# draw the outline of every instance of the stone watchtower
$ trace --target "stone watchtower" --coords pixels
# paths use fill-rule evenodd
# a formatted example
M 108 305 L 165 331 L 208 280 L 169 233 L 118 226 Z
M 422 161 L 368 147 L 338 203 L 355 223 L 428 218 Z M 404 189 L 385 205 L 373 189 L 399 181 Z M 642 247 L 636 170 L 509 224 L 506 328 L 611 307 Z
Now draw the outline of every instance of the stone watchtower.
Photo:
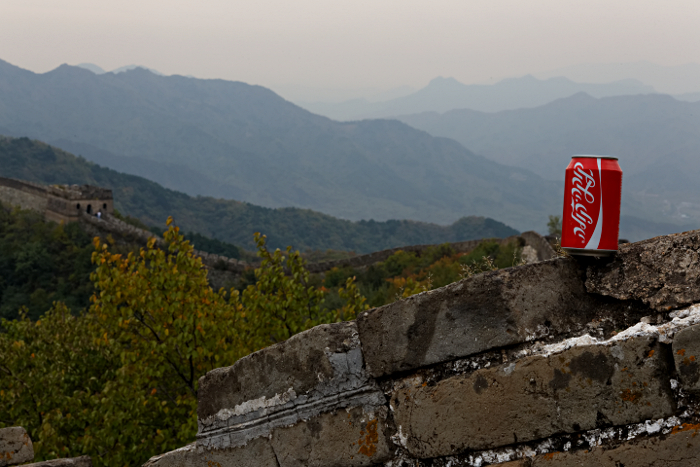
M 112 190 L 89 185 L 56 185 L 46 186 L 36 183 L 0 177 L 0 202 L 24 208 L 42 212 L 47 220 L 59 222 L 68 222 L 77 221 L 83 212 L 94 216 L 99 212 L 110 214 L 114 211 Z

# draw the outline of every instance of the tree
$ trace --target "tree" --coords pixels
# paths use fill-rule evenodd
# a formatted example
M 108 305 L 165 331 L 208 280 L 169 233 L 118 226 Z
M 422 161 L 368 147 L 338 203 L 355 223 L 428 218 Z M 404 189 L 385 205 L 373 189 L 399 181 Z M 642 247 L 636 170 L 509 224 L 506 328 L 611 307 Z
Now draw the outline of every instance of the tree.
M 207 272 L 170 218 L 164 237 L 168 249 L 158 249 L 153 239 L 136 254 L 123 255 L 111 252 L 111 246 L 95 239 L 93 284 L 95 291 L 89 311 L 73 317 L 60 302 L 39 321 L 33 322 L 25 316 L 15 321 L 3 320 L 0 340 L 0 425 L 24 425 L 34 440 L 37 460 L 90 453 L 96 465 L 138 465 L 153 455 L 179 447 L 193 440 L 197 429 L 196 409 L 199 378 L 214 368 L 233 364 L 238 358 L 321 323 L 354 318 L 357 311 L 367 308 L 352 279 L 347 280 L 341 292 L 345 304 L 334 310 L 323 307 L 324 291 L 312 283 L 299 252 L 267 251 L 264 236 L 255 234 L 262 265 L 255 271 L 256 283 L 239 292 L 213 291 L 207 284 Z
M 562 221 L 561 216 L 549 215 L 549 220 L 547 224 L 548 230 L 550 235 L 555 235 L 553 236 L 561 237 L 562 231 Z

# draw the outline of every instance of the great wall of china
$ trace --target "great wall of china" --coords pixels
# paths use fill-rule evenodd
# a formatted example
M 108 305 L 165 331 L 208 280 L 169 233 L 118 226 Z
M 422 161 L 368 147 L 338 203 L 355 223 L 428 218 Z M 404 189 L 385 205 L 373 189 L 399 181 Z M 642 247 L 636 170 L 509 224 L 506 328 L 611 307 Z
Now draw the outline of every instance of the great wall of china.
M 700 450 L 700 230 L 622 245 L 618 256 L 607 261 L 560 258 L 482 274 L 363 313 L 356 321 L 319 326 L 241 359 L 234 366 L 216 369 L 200 379 L 197 440 L 192 444 L 151 459 L 145 466 L 266 466 L 275 467 L 318 466 L 478 466 L 499 464 L 510 467 L 543 466 L 696 466 Z

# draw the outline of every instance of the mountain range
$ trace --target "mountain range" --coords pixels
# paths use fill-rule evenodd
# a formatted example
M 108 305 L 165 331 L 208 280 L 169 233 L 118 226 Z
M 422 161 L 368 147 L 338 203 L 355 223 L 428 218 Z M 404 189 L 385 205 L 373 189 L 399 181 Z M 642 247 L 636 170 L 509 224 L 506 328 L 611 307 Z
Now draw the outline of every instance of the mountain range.
M 583 91 L 596 97 L 655 93 L 654 88 L 635 80 L 630 79 L 601 84 L 576 83 L 566 78 L 558 77 L 541 80 L 528 75 L 523 77 L 505 79 L 493 85 L 466 85 L 453 78 L 435 78 L 425 87 L 409 95 L 378 102 L 369 102 L 363 99 L 356 99 L 340 103 L 300 103 L 301 106 L 315 113 L 339 120 L 356 120 L 368 118 L 385 118 L 428 111 L 441 112 L 464 108 L 486 112 L 497 112 L 502 110 L 534 107 L 548 103 L 556 99 L 570 96 Z
M 700 92 L 700 64 L 692 63 L 670 66 L 659 65 L 648 61 L 638 61 L 625 63 L 587 63 L 568 66 L 544 72 L 533 73 L 535 77 L 542 79 L 564 76 L 575 81 L 594 83 L 606 83 L 623 79 L 635 79 L 654 87 L 659 93 L 675 95 Z
M 274 208 L 292 206 L 311 209 L 349 220 L 372 219 L 376 220 L 403 219 L 449 224 L 462 217 L 472 215 L 493 217 L 519 230 L 543 230 L 549 214 L 561 211 L 561 183 L 544 180 L 530 170 L 506 166 L 477 155 L 451 139 L 437 138 L 395 120 L 372 120 L 344 123 L 313 114 L 285 100 L 266 88 L 237 82 L 156 75 L 140 67 L 120 73 L 95 74 L 82 68 L 63 65 L 48 73 L 37 74 L 0 61 L 0 134 L 33 137 L 72 151 L 115 170 L 139 175 L 188 194 L 234 199 Z
M 138 68 L 143 68 L 157 75 L 164 76 L 164 74 L 154 69 L 140 66 L 138 65 L 130 65 L 124 66 L 108 71 L 95 64 L 91 63 L 82 63 L 75 66 L 86 69 L 96 74 L 112 73 L 115 74 L 127 71 Z
M 622 236 L 634 240 L 694 227 L 700 222 L 700 197 L 695 180 L 700 173 L 698 103 L 681 102 L 659 94 L 595 98 L 581 93 L 538 107 L 490 113 L 464 109 L 403 116 L 398 120 L 368 120 L 341 123 L 313 114 L 285 100 L 268 89 L 237 82 L 156 75 L 143 68 L 98 75 L 85 69 L 65 65 L 45 74 L 36 74 L 0 61 L 0 134 L 38 138 L 120 172 L 139 175 L 178 192 L 246 202 L 270 208 L 295 206 L 350 220 L 410 219 L 448 225 L 465 216 L 491 217 L 518 229 L 544 231 L 548 215 L 561 212 L 563 170 L 572 154 L 586 153 L 619 155 L 624 172 Z M 202 232 L 220 239 L 229 239 L 224 232 Z
M 579 154 L 607 154 L 619 157 L 623 173 L 623 210 L 626 214 L 655 221 L 697 226 L 700 222 L 700 185 L 696 182 L 700 177 L 700 102 L 683 102 L 666 95 L 617 96 L 597 99 L 582 93 L 540 107 L 488 113 L 465 109 L 452 110 L 441 114 L 433 112 L 401 116 L 400 120 L 434 135 L 448 137 L 497 162 L 529 169 L 550 180 L 561 180 L 570 155 Z
M 150 180 L 105 168 L 43 143 L 25 138 L 0 137 L 0 176 L 49 184 L 91 184 L 113 189 L 115 207 L 124 215 L 135 217 L 149 225 L 163 227 L 168 216 L 172 216 L 184 232 L 194 232 L 255 250 L 252 233 L 260 232 L 268 236 L 268 247 L 285 249 L 288 244 L 299 250 L 343 250 L 364 253 L 401 246 L 419 244 L 430 244 L 515 235 L 517 231 L 494 219 L 479 217 L 464 217 L 447 226 L 404 220 L 391 220 L 383 222 L 367 221 L 351 222 L 306 209 L 290 208 L 271 209 L 237 201 L 201 197 L 191 197 L 181 192 L 167 189 Z
M 674 66 L 664 66 L 642 61 L 631 63 L 596 64 L 577 65 L 515 78 L 507 78 L 492 84 L 474 84 L 466 85 L 453 78 L 436 77 L 424 88 L 412 91 L 406 86 L 394 90 L 401 93 L 393 98 L 390 94 L 365 98 L 357 97 L 340 101 L 336 99 L 316 100 L 301 97 L 291 98 L 293 102 L 315 113 L 339 120 L 356 120 L 366 118 L 392 118 L 399 115 L 427 112 L 444 112 L 455 109 L 466 109 L 489 112 L 535 107 L 583 92 L 595 98 L 617 96 L 659 93 L 671 95 L 678 100 L 693 102 L 700 101 L 700 64 L 689 64 Z

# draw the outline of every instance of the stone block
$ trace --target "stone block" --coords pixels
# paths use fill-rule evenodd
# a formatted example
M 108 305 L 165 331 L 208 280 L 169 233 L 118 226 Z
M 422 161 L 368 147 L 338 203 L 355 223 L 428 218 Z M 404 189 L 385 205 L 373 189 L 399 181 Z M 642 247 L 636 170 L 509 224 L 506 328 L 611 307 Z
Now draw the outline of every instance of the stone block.
M 387 407 L 380 407 L 368 412 L 362 408 L 355 408 L 327 413 L 289 427 L 276 429 L 271 436 L 271 443 L 276 454 L 280 467 L 297 467 L 366 466 L 378 464 L 388 459 L 391 455 L 384 432 Z
M 524 241 L 526 245 L 534 249 L 536 253 L 538 261 L 544 261 L 558 257 L 556 253 L 549 242 L 544 237 L 538 233 L 533 231 L 529 231 L 527 232 L 523 232 L 520 236 Z
M 676 370 L 684 389 L 691 391 L 700 391 L 700 325 L 695 325 L 684 329 L 674 335 L 672 347 Z
M 144 464 L 144 467 L 248 467 L 252 466 L 259 467 L 279 467 L 274 453 L 267 438 L 260 438 L 250 441 L 247 445 L 234 448 L 216 449 L 203 449 L 194 443 L 181 448 L 152 458 Z
M 198 444 L 209 449 L 235 447 L 261 436 L 268 436 L 276 427 L 289 426 L 303 420 L 309 420 L 323 413 L 360 406 L 368 413 L 386 404 L 386 398 L 365 370 L 355 322 L 347 322 L 319 326 L 294 336 L 286 341 L 264 349 L 240 360 L 230 367 L 213 370 L 200 379 L 198 414 L 199 429 Z
M 198 415 L 199 420 L 211 417 L 223 409 L 231 409 L 248 401 L 264 398 L 268 401 L 292 391 L 296 394 L 303 394 L 314 389 L 323 381 L 329 381 L 334 377 L 335 365 L 339 364 L 338 360 L 343 360 L 342 365 L 347 368 L 346 361 L 349 353 L 353 357 L 362 359 L 355 322 L 348 322 L 318 326 L 298 334 L 283 342 L 266 348 L 238 360 L 233 366 L 216 369 L 208 373 L 199 380 Z M 347 374 L 347 378 L 363 377 L 360 375 Z
M 440 381 L 433 386 L 414 384 L 394 392 L 390 402 L 395 415 L 397 436 L 414 457 L 424 458 L 452 455 L 465 450 L 486 449 L 544 438 L 559 433 L 572 433 L 606 426 L 621 425 L 673 415 L 675 408 L 669 381 L 662 376 L 668 371 L 667 362 L 669 349 L 650 337 L 639 337 L 625 341 L 615 341 L 609 345 L 576 346 L 557 354 L 528 357 L 493 368 L 478 370 L 470 375 L 460 375 Z
M 74 458 L 68 458 L 56 459 L 40 462 L 27 464 L 22 467 L 93 467 L 92 461 L 90 456 L 81 456 Z
M 657 310 L 664 311 L 695 303 L 700 301 L 700 230 L 658 237 L 635 243 L 620 245 L 618 253 L 612 261 L 602 266 L 589 266 L 586 284 L 588 291 L 625 300 L 641 300 Z
M 669 434 L 640 440 L 634 440 L 612 449 L 596 448 L 592 450 L 583 450 L 572 452 L 557 452 L 500 464 L 501 467 L 620 467 L 624 466 L 645 467 L 694 467 L 700 464 L 700 425 L 687 424 L 676 428 Z
M 576 331 L 592 320 L 597 311 L 605 309 L 608 314 L 621 311 L 601 298 L 586 292 L 584 271 L 574 259 L 560 258 L 554 260 L 482 274 L 363 313 L 357 319 L 365 359 L 372 376 L 378 377 L 467 356 L 499 347 L 522 343 L 547 334 L 557 334 Z
M 0 428 L 0 467 L 19 464 L 33 460 L 34 456 L 33 444 L 28 434 L 24 428 L 20 427 L 10 427 L 6 428 Z

